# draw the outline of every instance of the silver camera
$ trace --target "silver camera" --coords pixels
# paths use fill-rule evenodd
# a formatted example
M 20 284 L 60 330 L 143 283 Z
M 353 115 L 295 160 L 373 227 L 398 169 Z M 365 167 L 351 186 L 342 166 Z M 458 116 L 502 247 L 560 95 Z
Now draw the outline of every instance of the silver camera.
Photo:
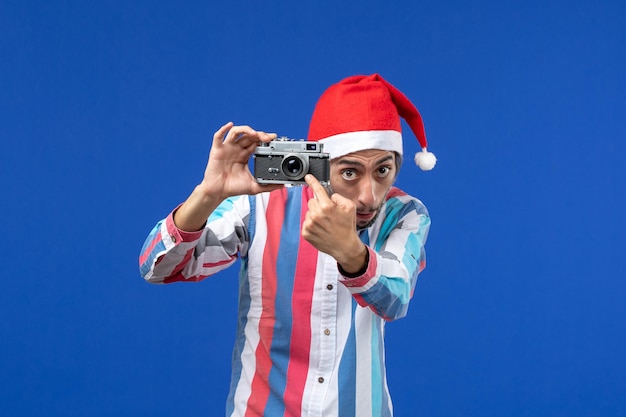
M 257 182 L 263 184 L 284 184 L 301 185 L 305 184 L 304 176 L 309 173 L 318 179 L 322 185 L 329 185 L 330 171 L 329 154 L 322 152 L 323 144 L 314 141 L 294 140 L 285 137 L 281 137 L 267 143 L 263 143 L 257 147 L 253 156 L 254 160 L 254 176 Z

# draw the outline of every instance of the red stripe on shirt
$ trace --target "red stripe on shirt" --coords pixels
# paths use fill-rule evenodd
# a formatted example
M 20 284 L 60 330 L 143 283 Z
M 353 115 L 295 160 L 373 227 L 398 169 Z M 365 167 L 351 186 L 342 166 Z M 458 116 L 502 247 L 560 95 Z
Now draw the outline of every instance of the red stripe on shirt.
M 141 254 L 140 259 L 140 265 L 143 265 L 147 260 L 158 243 L 161 242 L 161 232 L 159 231 L 156 236 L 155 236 L 151 242 L 149 247 L 147 247 L 145 251 Z
M 196 282 L 204 279 L 209 275 L 202 275 L 184 276 L 181 269 L 180 271 L 174 272 L 167 278 L 162 283 L 170 283 L 183 281 Z M 219 266 L 225 264 L 232 263 L 237 257 L 235 254 L 228 259 L 214 263 L 204 263 L 203 266 L 205 268 L 209 268 Z M 183 261 L 184 262 L 191 257 L 191 255 L 193 252 L 193 247 L 188 253 Z M 173 270 L 175 271 L 180 268 L 180 264 Z
M 387 195 L 387 199 L 395 197 L 403 196 L 407 195 L 406 193 L 398 188 L 392 186 Z
M 296 267 L 292 300 L 292 323 L 290 349 L 290 359 L 287 374 L 287 383 L 284 394 L 285 412 L 286 417 L 301 416 L 302 398 L 308 373 L 311 337 L 311 325 L 310 321 L 316 268 L 318 252 L 312 245 L 300 237 L 298 257 Z M 302 195 L 302 204 L 300 222 L 301 227 L 308 209 L 308 201 L 312 196 L 309 188 L 304 188 Z
M 275 307 L 274 303 L 277 285 L 276 280 L 276 264 L 280 241 L 281 230 L 284 220 L 286 189 L 279 192 L 270 193 L 267 210 L 267 239 L 263 255 L 262 274 L 262 312 L 259 323 L 259 333 L 260 339 L 255 352 L 256 364 L 256 371 L 251 384 L 251 393 L 247 404 L 246 417 L 262 415 L 269 397 L 270 390 L 269 385 L 269 376 L 272 364 L 270 353 L 275 322 Z
M 228 259 L 212 263 L 203 263 L 203 267 L 206 268 L 211 268 L 219 266 L 233 262 L 237 257 L 237 255 L 233 255 Z
M 206 278 L 207 277 L 206 275 L 190 276 L 186 277 L 180 272 L 177 273 L 172 275 L 165 279 L 164 278 L 163 284 L 167 284 L 175 282 L 197 282 L 202 280 Z

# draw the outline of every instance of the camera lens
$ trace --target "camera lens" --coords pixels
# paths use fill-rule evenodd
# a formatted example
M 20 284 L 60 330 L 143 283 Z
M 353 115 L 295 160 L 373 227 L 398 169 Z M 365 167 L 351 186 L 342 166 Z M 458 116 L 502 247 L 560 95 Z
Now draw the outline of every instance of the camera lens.
M 303 164 L 301 159 L 296 156 L 289 156 L 284 159 L 282 164 L 282 168 L 284 175 L 290 178 L 297 178 L 302 175 L 303 169 Z

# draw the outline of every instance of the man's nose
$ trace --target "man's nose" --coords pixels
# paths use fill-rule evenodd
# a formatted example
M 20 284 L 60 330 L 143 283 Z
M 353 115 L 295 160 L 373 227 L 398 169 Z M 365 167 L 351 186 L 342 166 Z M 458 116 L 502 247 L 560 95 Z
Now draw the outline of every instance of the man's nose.
M 377 206 L 376 202 L 375 189 L 374 190 L 375 183 L 369 178 L 363 178 L 359 185 L 359 203 L 364 206 L 373 209 Z

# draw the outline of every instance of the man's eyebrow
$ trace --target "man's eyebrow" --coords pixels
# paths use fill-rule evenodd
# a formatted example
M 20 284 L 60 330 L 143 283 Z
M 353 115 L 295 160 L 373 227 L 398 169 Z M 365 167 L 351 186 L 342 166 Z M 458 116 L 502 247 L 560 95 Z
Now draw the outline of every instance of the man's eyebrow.
M 365 165 L 359 161 L 349 159 L 349 158 L 338 159 L 337 164 L 348 165 L 363 167 Z M 388 155 L 384 157 L 375 162 L 375 165 L 380 165 L 386 162 L 394 159 L 394 155 Z
M 387 156 L 382 158 L 376 162 L 376 165 L 380 165 L 386 162 L 394 159 L 394 155 L 387 155 Z
M 347 159 L 341 159 L 337 161 L 337 164 L 346 165 L 350 165 L 363 167 L 364 166 L 361 162 L 353 160 Z

